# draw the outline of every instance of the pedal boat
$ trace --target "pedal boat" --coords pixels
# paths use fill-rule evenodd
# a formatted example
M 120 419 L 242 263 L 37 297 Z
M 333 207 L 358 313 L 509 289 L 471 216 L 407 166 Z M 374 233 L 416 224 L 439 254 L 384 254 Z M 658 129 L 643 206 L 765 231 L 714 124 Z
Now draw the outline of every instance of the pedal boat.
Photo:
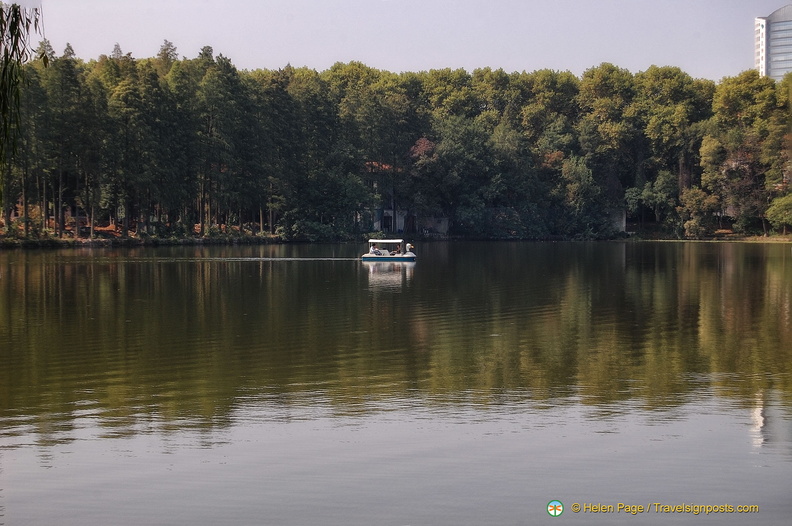
M 408 243 L 405 245 L 403 239 L 368 239 L 369 251 L 361 256 L 361 261 L 388 262 L 404 261 L 413 262 L 416 260 L 416 255 L 412 252 L 413 246 Z M 404 246 L 404 251 L 400 250 Z

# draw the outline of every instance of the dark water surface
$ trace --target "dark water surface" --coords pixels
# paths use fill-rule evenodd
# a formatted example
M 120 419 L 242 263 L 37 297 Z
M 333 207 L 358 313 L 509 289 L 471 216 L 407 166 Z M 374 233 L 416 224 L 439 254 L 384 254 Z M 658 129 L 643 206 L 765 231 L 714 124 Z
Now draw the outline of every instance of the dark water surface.
M 0 252 L 0 525 L 266 524 L 271 525 L 523 525 L 563 521 L 578 524 L 788 524 L 792 515 L 792 249 L 788 244 L 694 243 L 428 243 L 417 246 L 417 264 L 364 264 L 356 259 L 365 246 L 278 246 Z M 557 498 L 565 507 L 562 517 L 550 517 L 546 505 Z M 637 516 L 619 508 L 619 503 L 645 507 Z

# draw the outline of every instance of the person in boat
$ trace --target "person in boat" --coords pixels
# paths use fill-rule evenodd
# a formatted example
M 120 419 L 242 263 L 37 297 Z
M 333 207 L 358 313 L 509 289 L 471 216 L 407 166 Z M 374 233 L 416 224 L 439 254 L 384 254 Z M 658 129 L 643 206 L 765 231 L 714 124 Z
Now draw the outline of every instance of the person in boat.
M 372 245 L 369 252 L 371 254 L 377 255 L 381 255 L 381 251 L 378 249 L 376 244 L 372 244 Z
M 396 255 L 401 254 L 401 245 L 399 244 L 397 244 L 395 250 L 390 252 L 391 257 L 392 256 Z

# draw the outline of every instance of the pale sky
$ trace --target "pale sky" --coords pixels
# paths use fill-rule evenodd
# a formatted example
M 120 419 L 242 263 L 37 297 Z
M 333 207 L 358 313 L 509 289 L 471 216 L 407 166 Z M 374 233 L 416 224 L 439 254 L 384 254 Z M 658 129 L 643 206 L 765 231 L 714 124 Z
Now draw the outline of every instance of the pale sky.
M 371 67 L 396 72 L 462 67 L 470 72 L 479 67 L 529 72 L 544 68 L 580 74 L 606 61 L 636 73 L 652 65 L 677 66 L 695 78 L 719 79 L 753 68 L 754 17 L 767 16 L 785 4 L 785 0 L 235 0 L 26 0 L 42 2 L 45 35 L 59 56 L 70 42 L 77 56 L 87 61 L 112 52 L 115 44 L 137 59 L 155 56 L 166 39 L 175 45 L 180 57 L 195 58 L 203 46 L 211 46 L 216 54 L 228 57 L 238 69 L 279 69 L 289 64 L 324 71 L 337 62 L 360 61 Z

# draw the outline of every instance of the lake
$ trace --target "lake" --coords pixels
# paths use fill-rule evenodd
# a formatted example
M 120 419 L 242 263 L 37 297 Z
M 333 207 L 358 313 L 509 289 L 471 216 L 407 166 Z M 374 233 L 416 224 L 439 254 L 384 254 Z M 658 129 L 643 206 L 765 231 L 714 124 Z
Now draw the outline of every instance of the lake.
M 792 250 L 789 244 L 637 242 L 579 243 L 416 243 L 417 263 L 364 264 L 358 260 L 366 245 L 300 245 L 0 251 L 0 525 L 388 525 L 525 525 L 558 521 L 577 524 L 786 524 L 792 516 Z

